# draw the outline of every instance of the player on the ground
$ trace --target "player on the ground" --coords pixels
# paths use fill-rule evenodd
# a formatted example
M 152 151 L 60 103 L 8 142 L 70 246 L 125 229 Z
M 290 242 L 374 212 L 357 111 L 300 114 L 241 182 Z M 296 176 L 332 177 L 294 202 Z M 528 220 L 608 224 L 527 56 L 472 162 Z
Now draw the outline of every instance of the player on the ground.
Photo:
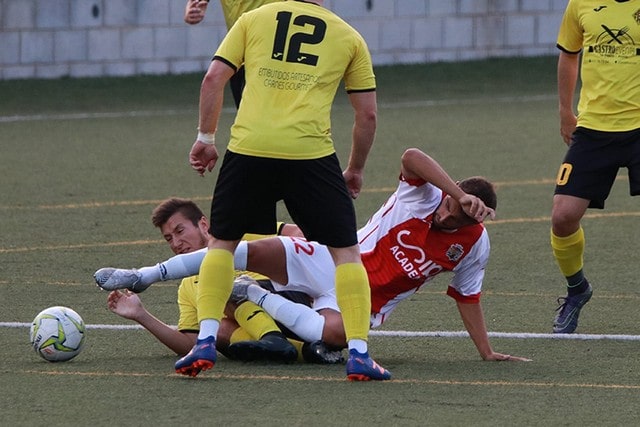
M 557 45 L 560 50 L 558 65 L 558 83 L 560 130 L 563 140 L 569 147 L 558 173 L 552 209 L 551 245 L 554 257 L 567 284 L 567 296 L 558 300 L 560 304 L 553 325 L 553 333 L 571 333 L 576 330 L 581 309 L 592 297 L 592 288 L 583 271 L 583 259 L 585 240 L 581 220 L 588 208 L 603 208 L 619 170 L 625 166 L 628 170 L 630 195 L 640 195 L 640 2 L 622 0 L 598 2 L 583 0 L 569 0 L 559 31 Z M 574 112 L 574 96 L 579 75 L 582 81 L 577 118 Z
M 410 296 L 441 272 L 453 272 L 447 294 L 455 299 L 462 320 L 483 360 L 528 360 L 523 358 L 495 352 L 490 345 L 480 300 L 484 271 L 490 253 L 489 236 L 481 223 L 486 216 L 493 218 L 497 202 L 493 185 L 484 178 L 474 176 L 456 184 L 433 158 L 417 149 L 409 149 L 403 154 L 399 187 L 358 233 L 363 262 L 367 271 L 371 288 L 372 307 L 370 321 L 372 328 L 381 325 L 400 302 Z M 307 307 L 289 303 L 252 285 L 236 286 L 232 295 L 237 301 L 246 298 L 257 303 L 303 339 L 321 339 L 333 346 L 346 346 L 339 308 L 330 308 L 330 301 L 335 299 L 335 290 L 332 284 L 334 267 L 327 247 L 300 238 L 280 237 L 241 243 L 236 253 L 236 268 L 247 269 L 265 274 L 273 280 L 275 289 L 299 290 L 325 303 L 323 312 L 315 313 Z M 152 271 L 102 269 L 95 273 L 101 287 L 125 286 L 120 278 L 127 277 L 129 287 L 139 284 L 145 287 L 155 281 L 178 277 L 197 271 L 204 254 L 200 252 L 184 257 L 177 257 L 160 264 Z
M 292 362 L 300 356 L 304 360 L 316 363 L 334 363 L 340 361 L 341 355 L 337 352 L 330 352 L 322 342 L 306 343 L 295 340 L 288 341 L 271 317 L 255 304 L 231 304 L 224 309 L 226 314 L 217 337 L 217 350 L 231 358 L 244 361 L 257 360 L 268 360 L 282 362 Z M 146 310 L 137 294 L 127 290 L 125 292 L 113 291 L 108 295 L 108 307 L 114 313 L 138 323 L 151 333 L 162 343 L 179 355 L 185 355 L 195 344 L 198 330 L 196 300 L 198 276 L 191 276 L 183 279 L 178 289 L 178 300 L 180 316 L 177 330 L 161 321 Z M 153 211 L 152 222 L 160 230 L 174 254 L 186 254 L 205 247 L 208 237 L 209 223 L 199 207 L 191 200 L 171 198 L 159 204 Z M 279 230 L 281 235 L 300 235 L 297 227 L 287 224 L 281 224 Z M 251 274 L 263 285 L 272 290 L 270 282 L 260 275 Z M 303 301 L 308 297 L 300 298 L 303 294 L 287 292 L 287 296 L 299 302 Z M 266 237 L 247 235 L 248 239 Z M 130 288 L 139 292 L 141 288 Z

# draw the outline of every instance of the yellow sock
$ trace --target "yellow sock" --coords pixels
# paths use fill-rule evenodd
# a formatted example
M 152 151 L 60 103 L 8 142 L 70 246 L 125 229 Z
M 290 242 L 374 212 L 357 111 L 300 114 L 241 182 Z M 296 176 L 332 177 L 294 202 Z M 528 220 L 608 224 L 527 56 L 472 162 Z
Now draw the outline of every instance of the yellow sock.
M 229 339 L 229 343 L 231 344 L 242 341 L 247 341 L 255 339 L 246 331 L 241 327 L 239 327 L 233 331 Z
M 281 331 L 271 316 L 264 311 L 261 307 L 249 301 L 246 301 L 238 306 L 234 313 L 234 316 L 239 325 L 249 333 L 256 340 L 260 338 L 267 333 L 272 332 L 281 332 Z
M 585 242 L 584 232 L 581 226 L 576 232 L 566 237 L 558 237 L 551 230 L 551 243 L 553 254 L 562 273 L 565 277 L 569 277 L 580 271 L 583 267 L 583 257 Z
M 304 361 L 304 359 L 302 353 L 302 348 L 304 344 L 304 342 L 295 340 L 290 338 L 286 339 L 296 348 L 298 355 L 298 361 Z
M 234 274 L 233 254 L 227 250 L 219 249 L 213 249 L 208 251 L 201 265 L 200 270 L 197 300 L 198 318 L 199 322 L 205 319 L 211 319 L 220 320 L 223 315 L 224 308 L 230 295 L 233 286 Z
M 336 269 L 336 278 L 335 282 L 337 301 L 341 311 L 347 340 L 356 339 L 367 340 L 370 327 L 371 299 L 368 279 L 366 271 L 361 263 L 346 263 L 339 265 Z

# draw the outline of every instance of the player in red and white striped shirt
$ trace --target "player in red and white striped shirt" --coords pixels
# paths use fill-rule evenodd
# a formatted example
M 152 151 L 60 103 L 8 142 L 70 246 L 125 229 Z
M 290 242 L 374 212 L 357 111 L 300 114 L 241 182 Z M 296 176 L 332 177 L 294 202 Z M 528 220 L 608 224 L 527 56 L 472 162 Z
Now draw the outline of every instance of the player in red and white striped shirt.
M 400 301 L 409 297 L 440 273 L 449 271 L 453 274 L 446 294 L 454 298 L 463 321 L 482 358 L 486 360 L 513 360 L 522 361 L 527 359 L 494 352 L 489 342 L 480 300 L 484 271 L 490 252 L 489 236 L 481 222 L 487 217 L 494 218 L 497 200 L 493 185 L 482 177 L 468 178 L 458 183 L 454 182 L 435 160 L 418 149 L 408 149 L 403 155 L 398 188 L 358 233 L 362 260 L 368 274 L 372 300 L 371 327 L 380 326 Z M 324 324 L 306 309 L 297 309 L 282 299 L 250 285 L 246 292 L 250 300 L 260 303 L 272 316 L 297 333 L 320 338 L 329 344 L 344 346 L 338 310 L 331 302 L 334 292 L 332 288 L 333 269 L 330 254 L 323 246 L 297 238 L 282 237 L 249 243 L 238 253 L 246 257 L 248 269 L 256 270 L 285 285 L 275 285 L 276 289 L 302 290 L 315 298 L 314 309 L 324 317 Z M 241 268 L 243 259 L 237 259 L 236 267 Z M 274 242 L 280 240 L 282 250 Z M 319 324 L 324 327 L 319 333 Z
M 483 360 L 507 360 L 524 361 L 528 359 L 495 352 L 490 345 L 480 300 L 484 271 L 490 252 L 489 236 L 481 221 L 494 217 L 497 200 L 493 185 L 482 177 L 468 178 L 458 183 L 454 182 L 435 160 L 419 149 L 407 149 L 402 157 L 401 171 L 397 189 L 358 233 L 362 261 L 368 274 L 371 291 L 371 327 L 381 326 L 400 301 L 409 297 L 443 271 L 452 273 L 447 293 L 455 300 L 464 324 Z M 325 246 L 296 237 L 276 237 L 240 243 L 235 255 L 235 269 L 259 272 L 273 280 L 275 290 L 294 290 L 303 292 L 315 299 L 312 308 L 294 303 L 252 284 L 233 291 L 232 298 L 247 298 L 261 306 L 275 319 L 306 341 L 322 340 L 329 345 L 342 349 L 346 344 L 342 319 L 335 299 L 334 274 L 335 267 L 330 254 Z M 146 273 L 139 278 L 139 283 L 147 284 L 153 281 L 175 279 L 185 275 L 197 273 L 203 254 L 193 253 L 188 260 L 181 255 L 158 265 L 157 271 L 162 271 L 162 277 Z

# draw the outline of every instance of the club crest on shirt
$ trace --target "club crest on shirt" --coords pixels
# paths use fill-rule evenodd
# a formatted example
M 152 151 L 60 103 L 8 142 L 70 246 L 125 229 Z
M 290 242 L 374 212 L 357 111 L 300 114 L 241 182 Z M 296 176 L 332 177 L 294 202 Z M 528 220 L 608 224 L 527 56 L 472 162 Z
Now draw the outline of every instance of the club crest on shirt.
M 464 253 L 463 245 L 455 243 L 457 244 L 452 244 L 446 252 L 446 255 L 449 260 L 453 262 L 457 262 L 462 256 Z
M 633 17 L 635 21 L 639 26 L 640 24 L 640 9 L 638 9 L 633 15 Z

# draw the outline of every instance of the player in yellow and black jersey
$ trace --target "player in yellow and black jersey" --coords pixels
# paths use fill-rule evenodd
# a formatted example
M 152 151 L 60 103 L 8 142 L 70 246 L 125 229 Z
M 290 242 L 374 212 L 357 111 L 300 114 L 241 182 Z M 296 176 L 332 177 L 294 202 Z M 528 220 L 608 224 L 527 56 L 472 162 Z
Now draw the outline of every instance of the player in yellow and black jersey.
M 191 167 L 202 175 L 213 168 L 218 158 L 215 137 L 226 83 L 241 65 L 245 66 L 246 84 L 216 185 L 212 202 L 209 250 L 201 266 L 198 305 L 200 328 L 197 344 L 188 355 L 175 364 L 177 373 L 194 376 L 215 364 L 215 338 L 233 282 L 233 254 L 244 233 L 270 234 L 274 232 L 276 202 L 282 200 L 291 216 L 307 238 L 327 245 L 336 264 L 336 292 L 345 327 L 350 355 L 347 364 L 347 377 L 351 380 L 387 380 L 391 374 L 372 360 L 368 353 L 369 312 L 371 304 L 367 275 L 361 261 L 357 243 L 355 211 L 351 198 L 357 197 L 361 189 L 365 164 L 375 136 L 377 113 L 375 77 L 368 48 L 362 36 L 342 19 L 323 7 L 322 0 L 278 2 L 262 6 L 240 16 L 219 47 L 201 85 L 198 135 L 189 155 Z M 344 173 L 334 150 L 330 120 L 331 104 L 342 81 L 353 108 L 354 123 L 351 139 L 351 152 Z
M 560 50 L 558 65 L 558 80 L 560 127 L 561 136 L 569 147 L 558 173 L 552 211 L 551 244 L 554 256 L 567 282 L 567 297 L 559 299 L 561 303 L 552 328 L 555 333 L 571 333 L 575 331 L 581 309 L 591 298 L 592 288 L 583 271 L 583 258 L 585 238 L 581 222 L 587 208 L 603 208 L 619 169 L 624 167 L 628 169 L 630 192 L 631 196 L 640 194 L 640 0 L 570 0 L 566 8 L 559 32 L 557 45 Z M 581 85 L 577 117 L 574 111 L 574 94 L 580 75 Z

